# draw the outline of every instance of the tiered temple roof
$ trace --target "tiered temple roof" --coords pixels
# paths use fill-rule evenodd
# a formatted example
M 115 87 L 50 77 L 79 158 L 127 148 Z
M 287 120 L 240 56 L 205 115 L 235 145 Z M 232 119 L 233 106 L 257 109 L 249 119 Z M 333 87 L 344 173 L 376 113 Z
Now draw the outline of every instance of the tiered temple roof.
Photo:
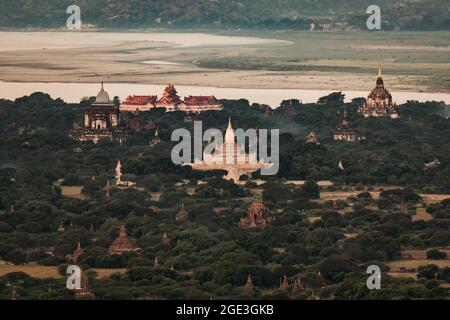
M 134 241 L 128 238 L 127 234 L 127 230 L 123 224 L 120 229 L 118 237 L 113 241 L 108 250 L 109 254 L 121 254 L 125 252 L 135 251 L 139 250 L 139 249 Z
M 127 111 L 131 112 L 138 111 L 148 111 L 156 107 L 157 97 L 156 95 L 137 95 L 139 96 L 133 95 L 134 96 L 129 95 L 126 99 L 120 106 L 120 110 L 123 111 Z
M 180 104 L 183 102 L 182 101 L 178 95 L 176 90 L 173 84 L 169 83 L 166 87 L 163 93 L 163 94 L 162 98 L 158 101 L 157 100 L 156 106 L 166 108 L 167 111 L 175 111 L 176 107 Z
M 381 73 L 381 69 L 379 69 L 378 75 L 375 88 L 371 91 L 366 101 L 359 107 L 358 111 L 365 117 L 382 117 L 382 116 L 394 118 L 398 118 L 399 114 L 395 104 L 393 102 L 392 97 L 389 91 L 384 87 L 384 82 Z

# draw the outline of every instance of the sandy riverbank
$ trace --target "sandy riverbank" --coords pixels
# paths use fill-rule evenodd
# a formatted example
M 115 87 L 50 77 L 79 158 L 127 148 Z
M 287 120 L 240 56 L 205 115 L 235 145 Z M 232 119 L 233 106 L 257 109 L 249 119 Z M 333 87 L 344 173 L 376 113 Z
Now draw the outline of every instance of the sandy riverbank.
M 0 81 L 25 82 L 97 83 L 101 81 L 116 83 L 165 84 L 169 82 L 189 86 L 207 86 L 221 88 L 280 89 L 353 90 L 368 91 L 374 87 L 376 67 L 382 61 L 385 68 L 399 70 L 396 76 L 390 72 L 384 75 L 385 83 L 391 91 L 448 92 L 439 81 L 434 82 L 434 75 L 425 72 L 421 75 L 418 69 L 428 70 L 449 68 L 448 64 L 429 62 L 414 63 L 414 72 L 410 71 L 412 64 L 398 63 L 383 57 L 380 61 L 368 60 L 363 52 L 358 59 L 347 60 L 341 57 L 327 58 L 323 55 L 322 47 L 335 45 L 332 39 L 321 39 L 324 35 L 317 35 L 318 40 L 305 49 L 297 38 L 283 37 L 279 39 L 261 38 L 246 35 L 238 36 L 217 35 L 197 33 L 121 32 L 0 32 L 0 39 L 3 45 L 0 51 Z M 252 67 L 253 57 L 261 62 L 264 67 Z M 317 59 L 305 58 L 294 59 L 297 54 L 317 57 Z M 232 62 L 232 68 L 222 68 L 223 61 Z M 362 70 L 344 71 L 359 65 Z M 297 33 L 301 40 L 311 35 Z M 202 61 L 208 61 L 208 67 L 200 67 Z M 335 50 L 356 50 L 350 47 Z M 159 64 L 149 64 L 148 61 L 159 61 Z M 210 67 L 216 60 L 218 66 Z M 365 46 L 361 51 L 368 51 Z M 443 51 L 436 50 L 439 55 Z M 280 67 L 284 70 L 274 70 Z M 328 68 L 324 72 L 321 68 Z

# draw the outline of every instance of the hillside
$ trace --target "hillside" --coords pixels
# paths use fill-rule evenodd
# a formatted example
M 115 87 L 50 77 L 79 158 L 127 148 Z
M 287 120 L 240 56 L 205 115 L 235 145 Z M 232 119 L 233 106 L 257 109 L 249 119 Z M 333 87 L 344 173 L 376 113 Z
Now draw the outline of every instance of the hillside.
M 133 0 L 129 1 L 111 0 L 107 1 L 99 0 L 3 0 L 0 4 L 0 27 L 63 27 L 67 18 L 66 9 L 70 4 L 77 4 L 82 8 L 82 22 L 99 27 L 130 28 L 142 27 L 209 28 L 224 28 L 309 29 L 311 23 L 316 24 L 317 29 L 348 30 L 365 28 L 366 9 L 369 5 L 378 4 L 382 8 L 383 30 L 450 30 L 449 2 L 444 0 L 401 0 L 397 1 L 375 0 L 347 0 L 343 1 L 323 0 L 318 1 L 310 0 L 217 0 L 213 1 L 209 0 Z

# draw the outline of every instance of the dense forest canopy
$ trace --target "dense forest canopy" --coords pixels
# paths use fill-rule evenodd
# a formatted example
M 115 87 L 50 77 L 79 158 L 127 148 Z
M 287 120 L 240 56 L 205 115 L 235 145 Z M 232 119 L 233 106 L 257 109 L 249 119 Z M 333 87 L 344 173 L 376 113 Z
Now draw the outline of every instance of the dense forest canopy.
M 280 145 L 281 169 L 278 176 L 264 177 L 265 181 L 260 187 L 250 180 L 241 186 L 222 179 L 223 172 L 199 172 L 173 165 L 170 160 L 170 134 L 174 128 L 184 127 L 192 129 L 183 112 L 164 113 L 161 109 L 141 113 L 142 120 L 155 122 L 159 127 L 162 143 L 150 149 L 148 143 L 155 129 L 144 130 L 130 136 L 123 145 L 102 140 L 97 144 L 76 142 L 67 135 L 75 122 L 81 123 L 84 104 L 67 104 L 40 92 L 11 101 L 0 99 L 0 259 L 19 265 L 29 263 L 57 268 L 63 276 L 78 241 L 84 250 L 77 263 L 84 269 L 97 299 L 185 299 L 234 298 L 287 299 L 289 291 L 279 288 L 280 279 L 285 273 L 291 291 L 294 280 L 301 279 L 302 289 L 296 299 L 318 298 L 359 299 L 448 299 L 448 290 L 438 284 L 450 282 L 450 268 L 435 266 L 434 261 L 444 258 L 447 253 L 434 249 L 427 251 L 429 265 L 415 269 L 418 280 L 384 276 L 382 290 L 369 291 L 365 286 L 367 265 L 377 264 L 385 272 L 389 271 L 388 262 L 401 256 L 403 248 L 425 249 L 450 246 L 450 200 L 426 205 L 421 193 L 450 193 L 450 122 L 445 104 L 437 102 L 422 103 L 411 101 L 400 107 L 401 119 L 365 119 L 355 112 L 361 99 L 346 104 L 351 124 L 365 129 L 368 133 L 368 141 L 357 143 L 334 142 L 329 133 L 341 119 L 342 95 L 337 93 L 321 98 L 318 104 L 295 104 L 296 115 L 286 115 L 287 102 L 270 115 L 264 105 L 249 104 L 247 100 L 225 100 L 223 111 L 202 113 L 196 120 L 203 120 L 203 126 L 224 129 L 230 116 L 237 128 L 281 128 Z M 65 278 L 37 279 L 20 271 L 0 277 L 0 299 L 8 298 L 13 283 L 20 298 L 32 299 L 72 299 L 74 294 L 65 288 Z M 252 200 L 262 198 L 269 209 L 273 224 L 263 229 L 244 230 L 237 226 Z M 117 236 L 120 225 L 125 225 L 131 238 L 135 238 L 142 251 L 115 255 L 108 254 L 108 247 Z M 113 185 L 108 196 L 105 192 L 107 181 L 114 181 L 114 168 L 118 160 L 122 162 L 124 175 L 137 183 L 136 188 L 119 188 Z M 323 191 L 358 189 L 358 195 L 343 200 L 316 202 Z M 406 209 L 423 208 L 434 218 L 428 221 L 413 221 Z M 104 278 L 96 278 L 95 268 L 125 268 L 123 272 Z M 82 186 L 82 198 L 62 196 L 62 187 Z M 311 129 L 318 133 L 321 145 L 305 144 L 306 135 Z M 395 185 L 394 189 L 381 190 L 377 200 L 369 192 L 376 185 Z M 187 221 L 176 221 L 175 216 L 183 202 L 188 212 Z M 255 290 L 250 293 L 244 289 L 248 274 L 252 275 Z M 285 183 L 287 179 L 308 179 L 302 187 Z M 335 184 L 329 187 L 319 187 L 316 181 L 330 178 Z M 441 164 L 426 170 L 423 164 L 437 158 Z M 61 222 L 66 227 L 65 233 L 56 231 Z M 166 232 L 168 241 L 162 241 Z
M 101 0 L 2 0 L 0 4 L 0 27 L 64 27 L 68 16 L 65 11 L 69 5 L 76 4 L 81 8 L 83 22 L 100 27 L 128 28 L 145 27 L 164 27 L 187 28 L 205 27 L 212 28 L 256 28 L 308 30 L 313 22 L 319 30 L 326 24 L 338 29 L 365 29 L 367 17 L 366 10 L 369 5 L 379 5 L 382 11 L 383 30 L 397 29 L 406 30 L 450 30 L 449 2 L 445 0 L 422 0 L 418 1 L 406 0 L 395 1 L 381 0 L 349 0 L 345 1 L 325 0 L 316 1 L 308 0 L 221 0 L 214 1 L 206 0 L 134 0 L 130 1 L 114 0 L 105 1 Z

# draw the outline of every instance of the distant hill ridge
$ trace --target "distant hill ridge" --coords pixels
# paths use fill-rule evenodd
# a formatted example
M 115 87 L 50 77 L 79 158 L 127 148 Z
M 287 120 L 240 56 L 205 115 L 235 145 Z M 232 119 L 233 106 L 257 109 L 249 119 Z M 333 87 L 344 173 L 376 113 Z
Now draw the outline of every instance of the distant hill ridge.
M 364 29 L 367 17 L 366 10 L 369 5 L 376 4 L 382 8 L 383 30 L 450 30 L 450 0 L 398 0 L 394 1 L 382 0 L 235 0 L 91 0 L 1 0 L 0 5 L 0 27 L 63 27 L 67 18 L 66 9 L 69 5 L 76 4 L 81 7 L 83 23 L 101 27 L 126 28 L 151 27 L 198 28 L 253 28 L 276 29 L 309 29 L 312 22 L 319 29 L 337 30 Z

